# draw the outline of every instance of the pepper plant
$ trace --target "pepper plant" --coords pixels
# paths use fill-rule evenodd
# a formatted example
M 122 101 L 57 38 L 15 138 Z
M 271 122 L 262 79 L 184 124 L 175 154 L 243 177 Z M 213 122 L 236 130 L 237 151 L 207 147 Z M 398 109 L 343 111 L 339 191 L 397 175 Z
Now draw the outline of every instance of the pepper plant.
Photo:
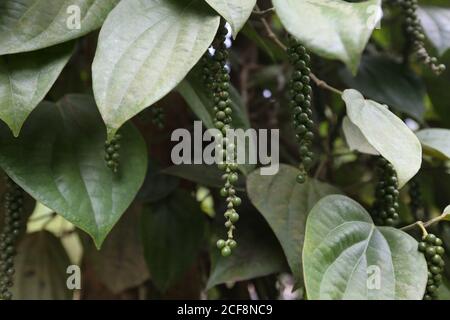
M 0 11 L 0 170 L 4 178 L 0 184 L 0 299 L 81 299 L 104 298 L 131 299 L 364 299 L 373 300 L 396 299 L 419 300 L 450 299 L 450 89 L 450 29 L 450 6 L 447 1 L 395 0 L 45 0 L 1 0 Z M 238 162 L 241 143 L 250 150 L 269 150 L 269 157 Z M 208 132 L 214 148 L 215 163 L 201 161 L 206 141 L 195 140 Z M 182 148 L 181 162 L 173 158 L 181 151 L 176 139 L 187 133 L 194 150 Z M 258 132 L 241 140 L 228 138 L 228 131 Z M 263 174 L 269 163 L 277 169 Z M 269 131 L 273 139 L 261 139 Z

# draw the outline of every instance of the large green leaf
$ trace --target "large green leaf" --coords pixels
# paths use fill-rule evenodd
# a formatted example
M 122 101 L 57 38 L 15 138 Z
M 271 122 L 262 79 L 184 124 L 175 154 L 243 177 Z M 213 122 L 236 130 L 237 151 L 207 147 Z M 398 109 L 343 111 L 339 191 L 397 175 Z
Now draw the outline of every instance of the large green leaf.
M 303 252 L 304 277 L 308 297 L 313 300 L 321 299 L 382 300 L 400 299 L 415 300 L 422 299 L 427 280 L 427 265 L 424 257 L 417 249 L 418 245 L 417 241 L 407 234 L 397 229 L 389 227 L 376 227 L 367 211 L 352 199 L 338 195 L 333 195 L 320 200 L 312 210 L 307 220 L 305 240 Z
M 107 18 L 101 30 L 96 54 L 93 65 L 93 84 L 96 100 L 105 123 L 110 137 L 128 120 L 145 108 L 151 105 L 163 97 L 179 84 L 204 53 L 210 45 L 215 35 L 219 25 L 220 19 L 202 0 L 150 0 L 146 1 L 136 0 L 121 1 Z
M 247 179 L 247 192 L 254 206 L 259 210 L 271 227 L 281 244 L 283 248 L 291 269 L 297 281 L 301 280 L 302 276 L 301 255 L 307 216 L 309 212 L 319 199 L 327 195 L 341 193 L 337 189 L 327 184 L 318 181 L 312 178 L 302 185 L 296 182 L 296 176 L 300 173 L 298 169 L 285 165 L 281 165 L 278 174 L 271 176 L 260 175 L 259 170 L 254 171 Z
M 439 157 L 445 159 L 450 159 L 450 130 L 447 129 L 432 128 L 428 129 L 424 129 L 417 132 L 416 134 L 422 144 L 424 148 L 424 152 L 430 153 L 431 155 Z
M 205 238 L 206 224 L 206 220 L 197 202 L 189 194 L 179 191 L 160 202 L 152 204 L 145 205 L 141 218 L 141 233 L 143 241 L 145 258 L 150 271 L 152 280 L 158 289 L 164 292 L 171 288 L 185 274 L 195 261 L 198 255 Z
M 246 22 L 250 16 L 254 7 L 255 7 L 257 0 L 205 0 L 208 4 L 218 12 L 230 25 L 232 29 L 234 38 L 236 38 L 237 34 L 243 27 Z
M 348 87 L 361 91 L 366 96 L 377 101 L 388 105 L 396 110 L 407 114 L 417 119 L 421 120 L 425 109 L 424 104 L 425 92 L 425 88 L 422 82 L 415 73 L 405 67 L 405 66 L 383 56 L 372 56 L 363 58 L 357 75 L 354 78 L 348 70 L 342 70 L 341 75 Z
M 211 255 L 212 262 L 210 276 L 207 283 L 207 290 L 219 284 L 242 281 L 287 271 L 288 267 L 280 245 L 267 224 L 258 213 L 255 209 L 248 206 L 244 206 L 240 208 L 241 215 L 236 236 L 236 240 L 238 244 L 237 248 L 233 250 L 232 256 L 227 257 L 223 257 L 214 243 L 211 247 L 212 252 Z M 217 226 L 217 232 L 223 235 L 223 224 Z
M 326 58 L 342 60 L 355 74 L 359 63 L 361 55 L 380 17 L 381 9 L 381 0 L 371 0 L 359 3 L 350 3 L 340 0 L 272 0 L 273 4 L 283 24 L 288 31 L 290 33 L 299 39 L 306 47 L 315 53 Z
M 90 96 L 78 95 L 70 95 L 62 99 L 57 105 L 47 102 L 42 103 L 31 115 L 25 125 L 19 138 L 15 139 L 5 125 L 0 125 L 0 165 L 11 178 L 36 199 L 91 235 L 99 248 L 111 229 L 131 203 L 143 182 L 147 166 L 147 156 L 145 144 L 138 132 L 131 124 L 124 127 L 121 132 L 123 139 L 120 162 L 121 168 L 119 174 L 114 174 L 106 167 L 104 159 L 104 142 L 106 138 L 100 116 L 93 100 Z
M 449 26 L 450 14 L 450 9 L 446 8 L 439 7 L 433 6 L 420 6 L 418 10 L 418 15 L 424 30 L 428 38 L 436 48 L 441 56 L 450 48 L 450 30 Z
M 18 254 L 15 260 L 15 266 L 16 270 L 12 292 L 15 300 L 66 300 L 72 298 L 72 292 L 68 290 L 66 282 L 69 275 L 65 272 L 71 263 L 69 258 L 59 239 L 49 232 L 43 231 L 27 235 L 20 244 L 18 248 Z
M 2 0 L 0 4 L 0 55 L 37 50 L 68 41 L 82 36 L 100 27 L 108 14 L 120 0 L 6 0 Z M 78 9 L 80 21 L 79 27 L 72 24 L 76 16 Z
M 420 168 L 422 159 L 422 150 L 420 142 L 413 132 L 409 129 L 403 121 L 390 111 L 387 106 L 383 105 L 371 100 L 366 100 L 357 90 L 349 89 L 344 91 L 342 97 L 346 104 L 347 108 L 347 114 L 351 122 L 356 125 L 367 140 L 369 144 L 394 166 L 399 180 L 399 186 L 401 187 L 405 184 L 417 173 Z
M 69 60 L 73 51 L 73 43 L 69 43 L 45 49 L 31 52 L 12 55 L 0 56 L 0 119 L 7 123 L 13 132 L 14 136 L 18 136 L 24 122 L 31 112 L 43 99 L 50 89 Z

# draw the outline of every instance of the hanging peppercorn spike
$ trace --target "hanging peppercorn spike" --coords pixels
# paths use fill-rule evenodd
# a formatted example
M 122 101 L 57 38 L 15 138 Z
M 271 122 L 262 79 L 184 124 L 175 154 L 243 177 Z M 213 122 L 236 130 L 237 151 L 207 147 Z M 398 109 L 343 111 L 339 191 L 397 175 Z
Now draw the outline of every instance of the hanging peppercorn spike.
M 391 163 L 381 157 L 377 160 L 377 167 L 380 179 L 376 188 L 375 198 L 376 198 L 372 211 L 375 222 L 379 225 L 393 226 L 397 224 L 399 219 L 398 211 L 399 205 L 398 200 L 399 196 L 397 175 L 395 170 Z
M 119 153 L 121 145 L 120 146 L 120 141 L 122 137 L 120 134 L 116 134 L 111 141 L 106 141 L 105 144 L 105 160 L 107 167 L 111 169 L 114 173 L 118 173 L 119 169 L 120 159 L 120 153 Z
M 0 299 L 5 300 L 12 300 L 12 294 L 10 289 L 13 285 L 13 279 L 15 271 L 14 264 L 14 260 L 16 253 L 17 244 L 23 225 L 25 222 L 22 214 L 24 197 L 23 190 L 10 179 L 7 177 L 7 191 L 5 195 L 5 209 L 4 226 L 1 234 L 0 235 Z
M 229 91 L 230 85 L 230 75 L 226 64 L 229 54 L 228 49 L 225 42 L 228 31 L 223 22 L 213 42 L 214 54 L 206 52 L 202 60 L 203 64 L 203 80 L 214 102 L 213 112 L 214 116 L 214 126 L 221 132 L 220 136 L 216 137 L 216 142 L 219 146 L 217 156 L 219 160 L 218 168 L 224 172 L 222 178 L 224 181 L 224 186 L 220 191 L 220 195 L 226 199 L 227 205 L 227 209 L 224 215 L 226 220 L 225 227 L 228 229 L 226 241 L 222 239 L 217 241 L 217 246 L 223 256 L 229 256 L 237 245 L 237 243 L 234 238 L 235 225 L 239 219 L 239 215 L 235 209 L 241 204 L 241 199 L 237 196 L 235 187 L 238 180 L 238 167 L 236 161 L 236 151 L 235 142 L 227 138 L 227 131 L 232 128 L 232 111 Z
M 445 251 L 442 240 L 433 234 L 426 234 L 422 239 L 418 246 L 418 250 L 423 253 L 427 262 L 428 270 L 428 277 L 426 290 L 424 295 L 423 300 L 437 300 L 437 291 L 442 282 L 442 274 L 444 270 L 445 263 L 443 258 Z
M 398 2 L 402 8 L 405 16 L 405 31 L 407 35 L 408 39 L 412 46 L 415 53 L 419 60 L 430 68 L 434 73 L 439 75 L 444 72 L 446 68 L 444 64 L 438 64 L 438 61 L 436 57 L 431 57 L 426 48 L 425 47 L 425 36 L 424 31 L 421 25 L 420 20 L 417 14 L 418 4 L 418 0 L 399 0 Z
M 290 63 L 294 68 L 293 74 L 288 86 L 288 90 L 289 104 L 293 119 L 293 124 L 296 135 L 296 139 L 299 144 L 300 164 L 300 173 L 297 177 L 297 182 L 302 184 L 306 181 L 307 173 L 311 167 L 313 162 L 313 153 L 311 150 L 312 141 L 314 137 L 312 130 L 315 124 L 312 119 L 311 98 L 312 89 L 310 85 L 310 75 L 311 71 L 309 67 L 310 57 L 306 51 L 305 47 L 298 42 L 295 38 L 290 37 L 287 51 Z
M 410 207 L 411 212 L 417 220 L 421 220 L 424 219 L 425 212 L 424 203 L 423 201 L 419 183 L 417 179 L 413 178 L 409 183 L 409 187 Z

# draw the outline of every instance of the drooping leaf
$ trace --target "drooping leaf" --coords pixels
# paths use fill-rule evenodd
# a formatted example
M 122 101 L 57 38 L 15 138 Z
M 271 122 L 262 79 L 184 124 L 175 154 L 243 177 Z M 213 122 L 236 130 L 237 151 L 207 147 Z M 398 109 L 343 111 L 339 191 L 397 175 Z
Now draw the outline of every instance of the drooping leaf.
M 107 18 L 101 30 L 96 54 L 93 65 L 93 87 L 97 103 L 108 130 L 109 138 L 128 120 L 141 111 L 156 102 L 176 87 L 202 56 L 210 45 L 218 29 L 220 18 L 201 0 L 151 0 L 145 1 L 135 0 L 121 1 Z
M 417 249 L 418 245 L 417 241 L 407 234 L 395 228 L 375 226 L 370 216 L 364 208 L 350 198 L 338 195 L 333 195 L 320 200 L 312 210 L 307 221 L 303 258 L 305 282 L 308 298 L 314 300 L 320 299 L 385 300 L 418 300 L 422 299 L 427 280 L 427 266 L 424 256 Z
M 256 0 L 205 0 L 208 4 L 218 12 L 230 25 L 233 33 L 233 37 L 235 38 L 246 22 L 251 15 L 252 11 L 256 4 Z
M 240 208 L 242 213 L 239 222 L 236 238 L 238 245 L 233 251 L 232 255 L 228 257 L 223 257 L 214 243 L 211 247 L 211 256 L 212 262 L 210 276 L 207 283 L 207 290 L 219 284 L 248 280 L 276 273 L 287 271 L 288 267 L 280 245 L 267 224 L 254 208 L 244 206 Z M 224 231 L 222 223 L 217 231 L 221 236 Z
M 71 263 L 67 254 L 59 239 L 55 237 L 51 232 L 43 231 L 27 235 L 20 244 L 17 250 L 18 254 L 15 259 L 15 264 L 16 272 L 14 278 L 14 284 L 12 291 L 15 300 L 67 300 L 72 298 L 72 293 L 67 287 L 67 279 L 69 275 L 66 272 Z
M 41 102 L 52 86 L 67 63 L 73 51 L 73 43 L 67 43 L 61 45 L 27 53 L 23 53 L 11 55 L 0 56 L 0 119 L 4 121 L 11 129 L 14 135 L 18 136 L 24 122 L 34 108 Z
M 5 125 L 0 125 L 0 165 L 11 178 L 36 199 L 88 233 L 99 248 L 109 232 L 133 200 L 143 182 L 147 165 L 147 155 L 144 141 L 136 129 L 130 124 L 124 127 L 121 133 L 123 135 L 119 174 L 115 174 L 106 167 L 104 159 L 104 143 L 106 138 L 101 120 L 92 97 L 81 95 L 69 95 L 62 99 L 57 105 L 47 102 L 42 103 L 32 114 L 24 126 L 20 137 L 15 139 Z
M 301 172 L 293 167 L 285 165 L 281 165 L 278 174 L 271 176 L 266 176 L 260 175 L 259 169 L 250 174 L 247 181 L 247 190 L 249 197 L 253 204 L 265 218 L 280 242 L 296 280 L 300 283 L 302 276 L 301 256 L 307 215 L 318 200 L 327 195 L 341 193 L 336 188 L 311 178 L 306 183 L 301 185 L 296 182 L 296 176 Z
M 356 150 L 366 154 L 379 155 L 379 152 L 373 148 L 364 136 L 359 128 L 354 124 L 350 120 L 346 115 L 343 120 L 342 126 L 345 137 L 347 144 L 351 150 Z
M 371 0 L 358 3 L 351 3 L 340 0 L 304 0 L 300 1 L 296 0 L 273 0 L 273 5 L 287 31 L 299 39 L 305 46 L 313 52 L 326 58 L 341 60 L 355 73 L 359 64 L 361 55 L 377 23 L 381 17 L 381 0 Z
M 394 166 L 398 177 L 400 188 L 417 173 L 420 168 L 422 159 L 422 150 L 420 142 L 414 134 L 406 125 L 403 121 L 394 114 L 385 106 L 371 100 L 366 100 L 357 90 L 349 89 L 344 91 L 342 97 L 346 104 L 347 108 L 347 114 L 351 122 L 356 125 L 367 140 L 369 144 Z
M 423 146 L 425 152 L 443 159 L 450 159 L 450 130 L 447 129 L 432 128 L 428 129 L 424 129 L 417 132 L 416 134 Z
M 162 200 L 161 202 L 145 205 L 141 217 L 141 234 L 143 242 L 145 257 L 151 276 L 153 282 L 160 291 L 165 292 L 178 282 L 192 265 L 196 259 L 205 237 L 206 220 L 197 202 L 188 194 L 181 191 L 177 191 L 169 197 Z
M 0 4 L 0 55 L 31 51 L 48 47 L 68 41 L 82 36 L 100 27 L 108 14 L 115 6 L 119 0 L 3 0 Z
M 448 22 L 450 18 L 450 9 L 434 6 L 419 6 L 419 7 L 417 12 L 421 23 L 427 37 L 438 51 L 441 56 L 450 48 L 450 27 Z
M 118 294 L 128 289 L 136 287 L 148 280 L 150 276 L 144 259 L 142 242 L 139 233 L 139 218 L 142 207 L 136 204 L 131 206 L 113 229 L 104 243 L 100 251 L 92 246 L 85 248 L 85 258 L 95 269 L 96 275 L 107 288 L 111 290 L 114 294 Z
M 342 70 L 341 75 L 346 85 L 359 91 L 367 97 L 379 102 L 386 104 L 398 111 L 402 112 L 416 119 L 421 120 L 425 109 L 424 105 L 425 91 L 424 85 L 417 75 L 403 65 L 385 57 L 381 56 L 372 56 L 363 58 L 357 74 L 354 78 L 348 70 Z

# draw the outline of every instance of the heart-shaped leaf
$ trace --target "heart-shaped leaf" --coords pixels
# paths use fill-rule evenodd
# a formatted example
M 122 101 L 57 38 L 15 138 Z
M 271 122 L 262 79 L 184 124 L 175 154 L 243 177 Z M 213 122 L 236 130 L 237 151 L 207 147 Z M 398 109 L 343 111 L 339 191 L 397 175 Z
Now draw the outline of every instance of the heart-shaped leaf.
M 367 140 L 369 144 L 394 166 L 398 177 L 400 188 L 404 185 L 417 173 L 420 168 L 422 159 L 422 150 L 420 142 L 415 135 L 406 125 L 403 121 L 394 114 L 385 106 L 371 100 L 366 100 L 357 90 L 349 89 L 344 91 L 342 97 L 346 104 L 347 108 L 347 114 L 351 122 L 356 125 Z
M 437 156 L 443 159 L 450 159 L 450 130 L 446 129 L 433 128 L 429 129 L 424 129 L 417 132 L 416 134 L 422 144 L 424 148 L 424 152 L 428 153 L 434 156 L 438 155 Z
M 31 51 L 48 47 L 68 41 L 82 36 L 100 27 L 108 14 L 120 0 L 25 0 L 2 0 L 0 10 L 1 14 L 0 19 L 0 55 Z
M 389 227 L 379 227 L 375 226 L 370 216 L 364 208 L 348 197 L 337 195 L 333 195 L 320 200 L 311 211 L 307 220 L 305 240 L 303 251 L 304 278 L 308 297 L 313 300 L 321 299 L 326 300 L 332 299 L 373 300 L 422 300 L 427 281 L 427 266 L 424 256 L 418 250 L 418 242 L 403 231 Z
M 11 178 L 36 199 L 91 235 L 99 248 L 109 232 L 133 200 L 143 182 L 147 166 L 147 156 L 145 144 L 139 133 L 131 124 L 124 127 L 121 133 L 123 137 L 119 174 L 114 174 L 106 167 L 104 159 L 104 143 L 106 138 L 101 119 L 92 97 L 81 95 L 70 95 L 62 99 L 57 105 L 47 102 L 42 103 L 32 114 L 24 126 L 20 137 L 15 139 L 5 125 L 0 125 L 0 165 Z
M 73 51 L 73 43 L 67 43 L 61 45 L 27 53 L 16 54 L 12 55 L 0 56 L 0 119 L 4 121 L 11 129 L 14 135 L 18 136 L 24 122 L 31 112 L 43 99 L 50 89 L 69 60 Z
M 96 54 L 93 65 L 93 86 L 97 103 L 108 130 L 108 136 L 111 137 L 125 122 L 144 109 L 163 97 L 179 84 L 210 46 L 218 28 L 220 19 L 202 0 L 130 0 L 120 2 L 107 18 L 101 30 Z
M 315 53 L 326 58 L 342 60 L 355 74 L 363 51 L 376 25 L 381 18 L 381 0 L 371 0 L 358 3 L 351 3 L 340 0 L 272 0 L 273 4 L 283 24 L 288 31 L 297 38 L 309 49 Z
M 441 56 L 450 48 L 450 27 L 448 22 L 450 19 L 450 9 L 434 6 L 420 6 L 417 11 L 419 18 L 427 37 L 435 47 L 438 51 Z
M 319 199 L 327 195 L 341 193 L 336 188 L 311 178 L 306 183 L 301 185 L 296 182 L 296 176 L 300 173 L 298 169 L 285 165 L 281 165 L 278 174 L 271 176 L 260 175 L 258 169 L 248 176 L 247 183 L 247 191 L 250 199 L 255 207 L 257 208 L 267 221 L 280 242 L 297 282 L 301 281 L 302 276 L 301 255 L 307 216 L 309 212 Z
M 141 217 L 141 232 L 144 248 L 144 253 L 147 264 L 149 268 L 152 280 L 159 290 L 164 292 L 171 288 L 185 274 L 195 261 L 205 238 L 206 224 L 206 217 L 202 212 L 197 202 L 187 193 L 178 191 L 159 202 L 145 205 Z
M 208 4 L 218 12 L 230 25 L 232 29 L 233 33 L 233 37 L 236 38 L 237 34 L 241 30 L 248 19 L 251 15 L 252 11 L 256 4 L 256 0 L 205 0 Z
M 343 120 L 342 126 L 345 137 L 347 144 L 351 150 L 356 150 L 363 153 L 374 155 L 379 155 L 379 152 L 373 148 L 364 136 L 359 128 L 354 124 L 350 120 L 346 115 Z
M 18 248 L 18 254 L 15 260 L 15 266 L 16 270 L 12 292 L 15 299 L 22 300 L 67 300 L 72 298 L 72 293 L 67 287 L 67 279 L 68 275 L 66 271 L 71 264 L 70 260 L 60 240 L 48 231 L 43 231 L 27 235 L 20 244 Z
M 386 57 L 380 56 L 369 56 L 363 58 L 357 74 L 354 78 L 346 68 L 340 72 L 341 76 L 348 87 L 358 90 L 365 95 L 365 96 L 381 103 L 387 104 L 395 110 L 399 111 L 413 117 L 418 120 L 422 120 L 425 109 L 424 103 L 425 93 L 425 88 L 423 83 L 418 76 L 404 65 Z

